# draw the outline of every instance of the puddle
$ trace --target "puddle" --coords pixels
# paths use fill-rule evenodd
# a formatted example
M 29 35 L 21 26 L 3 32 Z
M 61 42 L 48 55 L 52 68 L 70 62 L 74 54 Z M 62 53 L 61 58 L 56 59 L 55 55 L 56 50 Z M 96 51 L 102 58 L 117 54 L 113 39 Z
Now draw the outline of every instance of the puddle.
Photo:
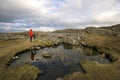
M 39 75 L 37 80 L 56 80 L 57 78 L 61 78 L 68 74 L 75 72 L 81 71 L 80 72 L 84 73 L 84 71 L 80 66 L 80 61 L 87 60 L 93 60 L 103 64 L 111 63 L 110 62 L 108 59 L 102 58 L 98 56 L 87 56 L 83 54 L 85 53 L 81 53 L 80 47 L 76 47 L 68 44 L 62 44 L 58 46 L 45 48 L 38 50 L 29 51 L 23 54 L 18 55 L 19 58 L 10 64 L 12 65 L 8 66 L 11 68 L 19 67 L 27 63 L 30 63 L 35 66 L 42 70 L 43 70 L 44 73 L 41 75 Z M 47 58 L 43 57 L 43 53 L 47 53 L 52 57 Z

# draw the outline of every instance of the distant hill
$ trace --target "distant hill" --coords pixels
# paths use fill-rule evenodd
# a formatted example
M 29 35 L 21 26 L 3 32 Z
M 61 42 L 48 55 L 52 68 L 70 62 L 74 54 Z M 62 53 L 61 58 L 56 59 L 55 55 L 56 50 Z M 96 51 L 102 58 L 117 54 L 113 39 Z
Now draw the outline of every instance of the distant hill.
M 100 27 L 100 29 L 104 29 L 114 31 L 118 31 L 116 32 L 120 31 L 120 24 L 116 24 L 118 25 L 115 25 L 107 27 Z
M 54 33 L 83 33 L 92 34 L 105 35 L 118 36 L 120 37 L 120 24 L 115 25 L 106 27 L 98 27 L 100 28 L 92 27 L 88 27 L 84 29 L 70 29 L 58 30 L 52 32 Z
M 120 30 L 120 24 L 115 24 L 117 25 L 114 25 L 106 27 L 99 27 L 102 28 L 106 29 L 113 28 L 117 28 L 118 29 L 119 28 Z
M 66 29 L 62 30 L 58 30 L 52 32 L 54 33 L 76 33 L 81 31 L 85 31 L 82 29 Z
M 54 33 L 69 33 L 74 32 L 72 33 L 82 31 L 89 29 L 107 29 L 111 30 L 109 29 L 114 30 L 120 30 L 120 24 L 115 25 L 106 27 L 98 27 L 100 28 L 92 27 L 88 27 L 84 29 L 70 29 L 58 30 L 52 32 Z

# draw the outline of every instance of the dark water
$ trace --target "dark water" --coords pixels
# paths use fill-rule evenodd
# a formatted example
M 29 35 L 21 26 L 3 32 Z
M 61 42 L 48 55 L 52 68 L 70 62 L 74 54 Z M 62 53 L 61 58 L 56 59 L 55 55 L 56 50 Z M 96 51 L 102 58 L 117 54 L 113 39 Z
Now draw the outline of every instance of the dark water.
M 23 64 L 30 63 L 35 66 L 44 71 L 45 72 L 41 75 L 39 75 L 38 80 L 56 80 L 57 78 L 61 78 L 68 74 L 75 72 L 79 72 L 77 71 L 84 73 L 84 71 L 80 66 L 80 61 L 87 60 L 93 60 L 103 64 L 110 63 L 110 61 L 104 58 L 100 58 L 99 56 L 87 56 L 83 54 L 85 53 L 81 53 L 80 47 L 76 47 L 71 45 L 66 44 L 62 44 L 62 45 L 57 46 L 53 48 L 53 47 L 46 48 L 42 49 L 35 51 L 37 50 L 30 51 L 23 54 L 19 55 L 19 59 L 14 61 L 10 66 L 12 68 L 22 66 Z M 51 54 L 51 58 L 45 58 L 41 55 L 44 53 L 48 53 Z

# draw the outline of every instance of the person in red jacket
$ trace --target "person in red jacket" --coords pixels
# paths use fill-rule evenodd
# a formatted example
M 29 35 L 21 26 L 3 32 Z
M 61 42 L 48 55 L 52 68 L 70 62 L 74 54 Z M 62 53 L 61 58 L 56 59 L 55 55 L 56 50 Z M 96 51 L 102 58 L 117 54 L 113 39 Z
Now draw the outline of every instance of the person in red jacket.
M 32 42 L 32 38 L 34 35 L 32 29 L 30 29 L 29 32 L 30 42 Z

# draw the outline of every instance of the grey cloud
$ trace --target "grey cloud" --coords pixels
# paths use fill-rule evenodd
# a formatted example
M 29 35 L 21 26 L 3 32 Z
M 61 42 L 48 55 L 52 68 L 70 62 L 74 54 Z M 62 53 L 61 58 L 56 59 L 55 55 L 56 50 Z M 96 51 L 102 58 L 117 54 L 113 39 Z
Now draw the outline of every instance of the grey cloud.
M 53 27 L 57 29 L 74 28 L 82 28 L 88 25 L 106 25 L 119 24 L 120 22 L 120 0 L 99 0 L 101 1 L 95 0 L 67 0 L 60 2 L 59 2 L 52 0 L 25 0 L 27 1 L 21 0 L 1 0 L 0 3 L 0 33 L 2 29 L 11 30 L 9 29 L 19 30 L 17 29 L 22 30 L 33 27 L 42 29 L 41 27 L 49 28 L 53 29 Z

